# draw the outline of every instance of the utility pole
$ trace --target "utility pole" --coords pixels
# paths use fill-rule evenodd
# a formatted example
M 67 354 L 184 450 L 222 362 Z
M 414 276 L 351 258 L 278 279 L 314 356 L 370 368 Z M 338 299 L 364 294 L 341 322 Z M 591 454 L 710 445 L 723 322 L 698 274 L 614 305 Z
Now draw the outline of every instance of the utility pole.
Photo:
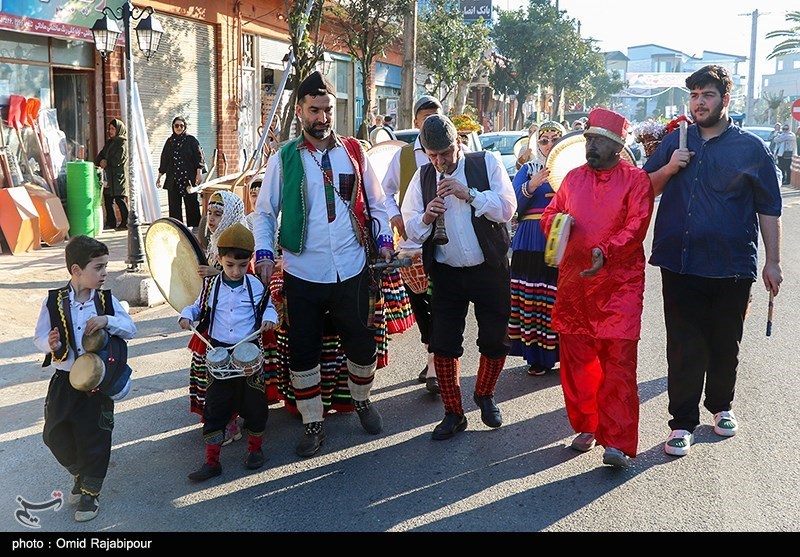
M 416 83 L 416 53 L 417 31 L 417 13 L 418 9 L 416 0 L 409 0 L 409 12 L 404 22 L 404 35 L 403 64 L 401 72 L 401 91 L 397 127 L 400 129 L 413 127 L 413 106 L 415 101 Z
M 741 16 L 751 16 L 752 20 L 751 29 L 750 50 L 748 76 L 747 97 L 746 120 L 753 122 L 754 116 L 756 68 L 757 25 L 759 15 L 769 15 L 765 13 L 760 14 L 757 9 L 750 13 L 738 14 Z

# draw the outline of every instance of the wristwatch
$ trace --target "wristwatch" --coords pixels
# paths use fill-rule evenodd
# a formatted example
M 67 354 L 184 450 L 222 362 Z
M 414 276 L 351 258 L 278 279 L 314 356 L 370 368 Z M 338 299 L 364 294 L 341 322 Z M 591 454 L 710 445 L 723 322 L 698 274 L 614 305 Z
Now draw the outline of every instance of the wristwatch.
M 477 190 L 474 188 L 469 188 L 468 191 L 468 196 L 467 203 L 470 204 L 473 202 L 477 194 Z

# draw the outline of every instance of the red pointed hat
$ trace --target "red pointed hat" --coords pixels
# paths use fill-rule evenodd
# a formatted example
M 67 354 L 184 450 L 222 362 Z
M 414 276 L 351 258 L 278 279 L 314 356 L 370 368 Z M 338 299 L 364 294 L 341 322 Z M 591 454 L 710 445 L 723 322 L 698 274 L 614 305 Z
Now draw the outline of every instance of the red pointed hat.
M 595 108 L 590 113 L 588 119 L 588 127 L 583 134 L 593 134 L 602 135 L 625 146 L 627 130 L 629 124 L 626 118 L 620 114 L 613 111 L 602 108 Z

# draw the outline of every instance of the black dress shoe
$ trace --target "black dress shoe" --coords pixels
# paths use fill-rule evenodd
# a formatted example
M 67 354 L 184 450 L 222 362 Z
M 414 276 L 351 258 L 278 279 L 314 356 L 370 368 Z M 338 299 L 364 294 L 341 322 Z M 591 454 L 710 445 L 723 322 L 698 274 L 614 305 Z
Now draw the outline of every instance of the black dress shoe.
M 362 409 L 356 408 L 360 422 L 364 430 L 371 434 L 379 434 L 382 430 L 382 419 L 380 414 L 370 401 L 365 401 L 366 405 Z
M 465 430 L 467 426 L 467 419 L 463 414 L 447 413 L 444 418 L 434 429 L 432 435 L 432 439 L 439 440 L 449 439 L 457 433 Z
M 426 383 L 426 390 L 433 394 L 440 394 L 440 388 L 438 383 L 438 379 L 434 376 L 435 377 L 427 378 Z
M 428 367 L 427 364 L 420 373 L 417 379 L 419 383 L 426 383 L 427 377 Z
M 257 469 L 263 466 L 265 460 L 262 449 L 259 448 L 257 451 L 248 451 L 245 461 L 245 468 L 252 470 Z
M 296 454 L 303 457 L 311 457 L 320 449 L 322 444 L 325 439 L 325 435 L 324 430 L 319 433 L 305 433 L 303 437 L 296 447 Z
M 484 424 L 490 427 L 495 428 L 502 426 L 502 417 L 499 409 L 495 403 L 493 395 L 479 396 L 475 393 L 472 397 L 481 410 L 481 419 Z
M 204 481 L 209 479 L 213 477 L 219 476 L 222 472 L 221 465 L 211 466 L 205 462 L 201 468 L 196 471 L 189 474 L 188 477 L 191 481 L 198 482 Z

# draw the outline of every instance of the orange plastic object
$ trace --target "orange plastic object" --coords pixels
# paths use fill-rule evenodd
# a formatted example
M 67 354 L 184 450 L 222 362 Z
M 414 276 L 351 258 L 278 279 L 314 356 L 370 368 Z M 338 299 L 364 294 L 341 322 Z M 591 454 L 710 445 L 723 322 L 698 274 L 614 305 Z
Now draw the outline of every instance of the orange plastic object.
M 38 213 L 28 192 L 24 187 L 0 188 L 0 228 L 13 255 L 41 248 L 41 238 Z
M 69 223 L 63 206 L 59 197 L 43 188 L 35 185 L 27 184 L 25 186 L 38 213 L 41 238 L 42 242 L 49 246 L 57 245 L 66 239 L 69 231 Z

